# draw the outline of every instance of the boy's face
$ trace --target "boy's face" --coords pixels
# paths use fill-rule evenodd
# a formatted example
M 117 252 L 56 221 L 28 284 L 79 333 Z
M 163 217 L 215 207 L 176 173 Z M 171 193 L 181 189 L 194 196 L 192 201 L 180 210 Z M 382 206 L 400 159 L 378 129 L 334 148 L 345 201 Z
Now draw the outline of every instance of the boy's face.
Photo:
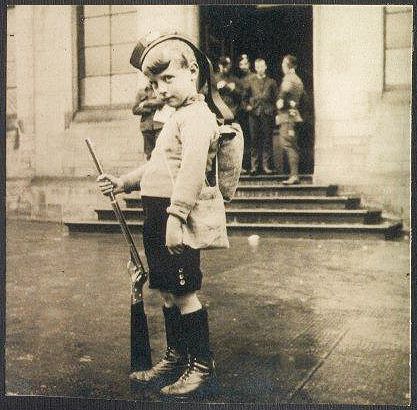
M 167 68 L 159 74 L 151 76 L 149 78 L 153 88 L 157 95 L 168 105 L 175 108 L 180 107 L 188 97 L 195 95 L 197 92 L 196 87 L 196 83 L 198 75 L 198 67 L 196 63 L 191 63 L 189 67 L 185 68 L 181 67 L 178 62 L 172 60 Z
M 261 60 L 255 62 L 255 70 L 257 74 L 261 75 L 265 74 L 267 66 L 266 65 L 265 61 Z

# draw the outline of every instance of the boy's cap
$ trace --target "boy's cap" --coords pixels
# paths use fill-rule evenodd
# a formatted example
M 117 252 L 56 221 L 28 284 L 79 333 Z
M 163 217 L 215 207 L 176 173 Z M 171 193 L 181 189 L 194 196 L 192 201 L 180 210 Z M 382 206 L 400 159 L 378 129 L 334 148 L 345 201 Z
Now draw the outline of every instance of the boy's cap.
M 191 39 L 175 31 L 175 32 L 166 33 L 154 32 L 150 32 L 145 36 L 139 40 L 134 49 L 131 56 L 130 60 L 130 64 L 141 71 L 142 69 L 143 62 L 145 58 L 149 51 L 157 45 L 165 41 L 170 40 L 179 40 L 185 42 L 193 51 L 199 63 L 203 63 L 203 69 L 206 68 L 207 64 L 209 61 L 205 54 L 195 46 Z
M 164 40 L 162 38 L 168 34 L 164 34 L 157 32 L 150 32 L 140 39 L 136 45 L 132 53 L 130 60 L 130 64 L 136 68 L 142 71 L 142 64 L 145 57 L 149 50 Z M 174 35 L 178 33 L 175 32 L 170 34 Z M 160 39 L 162 41 L 156 41 Z
M 228 121 L 233 119 L 233 115 L 229 109 L 218 94 L 217 87 L 213 87 L 213 70 L 211 62 L 205 54 L 187 37 L 177 32 L 172 32 L 167 34 L 163 34 L 158 32 L 150 32 L 137 43 L 131 55 L 130 64 L 136 68 L 142 71 L 143 62 L 149 51 L 157 45 L 168 40 L 179 40 L 184 42 L 191 48 L 194 53 L 202 75 L 199 76 L 198 90 L 202 88 L 206 81 L 208 82 L 209 101 L 207 101 L 211 109 L 215 111 L 217 115 Z
M 132 53 L 130 60 L 130 64 L 136 68 L 142 71 L 143 62 L 149 51 L 157 45 L 168 40 L 179 40 L 184 42 L 191 48 L 195 55 L 199 66 L 201 68 L 201 72 L 205 74 L 205 76 L 200 76 L 198 88 L 201 88 L 206 80 L 210 75 L 210 70 L 212 71 L 211 63 L 204 53 L 198 48 L 194 44 L 190 39 L 183 35 L 176 32 L 167 33 L 163 34 L 159 32 L 149 32 L 146 36 L 139 40 Z

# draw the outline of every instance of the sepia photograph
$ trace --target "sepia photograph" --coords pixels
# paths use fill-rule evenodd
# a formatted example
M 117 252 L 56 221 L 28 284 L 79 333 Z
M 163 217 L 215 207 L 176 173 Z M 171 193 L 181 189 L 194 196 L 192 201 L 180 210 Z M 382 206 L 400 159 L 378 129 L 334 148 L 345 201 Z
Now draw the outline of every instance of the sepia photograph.
M 24 397 L 98 399 L 161 404 L 166 409 L 181 403 L 271 405 L 383 405 L 410 406 L 415 399 L 411 386 L 411 187 L 413 4 L 393 5 L 255 4 L 11 4 L 3 7 L 6 15 L 5 152 L 5 297 L 4 380 L 6 400 Z

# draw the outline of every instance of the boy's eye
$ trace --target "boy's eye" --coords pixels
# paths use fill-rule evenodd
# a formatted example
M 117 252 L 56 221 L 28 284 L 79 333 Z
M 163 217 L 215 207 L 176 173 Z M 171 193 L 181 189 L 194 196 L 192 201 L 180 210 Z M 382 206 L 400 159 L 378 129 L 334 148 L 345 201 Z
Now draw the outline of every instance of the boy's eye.
M 171 82 L 174 77 L 173 75 L 165 75 L 166 76 L 162 76 L 161 80 L 162 78 L 163 81 L 168 83 Z

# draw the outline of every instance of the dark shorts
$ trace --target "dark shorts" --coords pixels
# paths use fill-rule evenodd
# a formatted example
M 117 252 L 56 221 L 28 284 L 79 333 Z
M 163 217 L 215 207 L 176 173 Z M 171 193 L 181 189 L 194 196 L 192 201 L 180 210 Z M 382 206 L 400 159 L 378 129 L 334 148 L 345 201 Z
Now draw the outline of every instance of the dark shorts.
M 165 245 L 166 241 L 166 225 L 168 217 L 166 210 L 170 203 L 170 198 L 157 198 L 144 196 L 142 201 L 145 217 L 143 229 L 143 241 L 149 269 L 149 287 L 152 289 L 157 289 L 177 295 L 181 295 L 201 289 L 202 279 L 202 273 L 200 269 L 200 251 L 186 247 L 182 253 L 178 255 L 171 255 Z

